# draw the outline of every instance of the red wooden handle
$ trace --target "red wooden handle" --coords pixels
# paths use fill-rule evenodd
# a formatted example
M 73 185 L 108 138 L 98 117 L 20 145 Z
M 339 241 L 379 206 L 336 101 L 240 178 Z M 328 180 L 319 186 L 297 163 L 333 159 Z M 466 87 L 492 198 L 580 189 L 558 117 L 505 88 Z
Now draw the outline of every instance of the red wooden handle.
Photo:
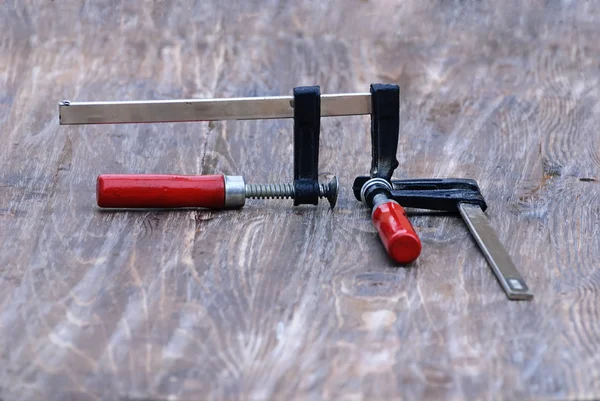
M 97 205 L 104 208 L 167 208 L 190 207 L 223 208 L 225 204 L 225 184 L 223 175 L 184 176 L 180 175 L 136 175 L 104 174 L 97 177 Z
M 373 210 L 372 219 L 374 225 L 378 231 L 380 237 L 388 253 L 396 262 L 404 264 L 410 263 L 417 259 L 421 251 L 421 243 L 419 238 L 407 217 L 403 208 L 397 203 L 393 201 L 389 201 L 381 204 Z

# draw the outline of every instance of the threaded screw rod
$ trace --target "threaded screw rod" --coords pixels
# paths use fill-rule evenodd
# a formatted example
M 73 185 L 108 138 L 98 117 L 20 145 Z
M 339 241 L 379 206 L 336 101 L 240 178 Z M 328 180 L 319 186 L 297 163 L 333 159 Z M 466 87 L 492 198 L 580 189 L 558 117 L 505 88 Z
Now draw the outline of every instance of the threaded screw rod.
M 294 188 L 293 184 L 289 183 L 285 183 L 283 184 L 245 184 L 246 198 L 261 199 L 286 199 L 290 198 L 293 199 L 294 195 Z
M 245 184 L 245 197 L 255 199 L 294 199 L 294 187 L 293 183 L 284 183 L 282 184 Z M 326 198 L 329 202 L 331 207 L 333 208 L 337 202 L 338 186 L 338 181 L 337 177 L 333 177 L 331 181 L 327 184 L 319 183 L 319 198 Z

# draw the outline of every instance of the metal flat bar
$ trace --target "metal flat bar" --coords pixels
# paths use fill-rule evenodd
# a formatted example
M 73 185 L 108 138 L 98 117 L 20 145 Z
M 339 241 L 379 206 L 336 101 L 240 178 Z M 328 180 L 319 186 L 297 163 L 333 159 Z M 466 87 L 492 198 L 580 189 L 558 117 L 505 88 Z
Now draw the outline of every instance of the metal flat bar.
M 293 118 L 293 96 L 288 96 L 269 97 L 171 100 L 103 102 L 79 102 L 63 101 L 59 103 L 59 116 L 61 125 L 96 124 L 140 123 L 179 122 L 229 120 L 272 119 L 287 118 Z M 322 117 L 333 116 L 361 115 L 371 113 L 371 104 L 370 93 L 355 93 L 351 94 L 333 94 L 321 96 L 321 113 Z
M 471 204 L 459 203 L 459 209 L 460 213 L 488 262 L 509 299 L 514 300 L 531 300 L 533 296 L 521 275 L 515 266 L 506 250 L 498 238 L 489 221 L 484 213 L 479 206 Z

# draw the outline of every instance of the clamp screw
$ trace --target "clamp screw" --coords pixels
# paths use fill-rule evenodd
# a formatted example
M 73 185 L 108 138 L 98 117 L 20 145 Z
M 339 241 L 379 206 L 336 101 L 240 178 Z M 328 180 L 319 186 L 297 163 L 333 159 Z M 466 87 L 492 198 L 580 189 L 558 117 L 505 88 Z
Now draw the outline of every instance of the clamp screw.
M 294 183 L 285 183 L 283 184 L 245 184 L 245 194 L 246 198 L 259 199 L 294 199 Z M 319 198 L 326 198 L 329 202 L 332 209 L 336 205 L 338 192 L 338 180 L 335 175 L 327 184 L 319 183 Z

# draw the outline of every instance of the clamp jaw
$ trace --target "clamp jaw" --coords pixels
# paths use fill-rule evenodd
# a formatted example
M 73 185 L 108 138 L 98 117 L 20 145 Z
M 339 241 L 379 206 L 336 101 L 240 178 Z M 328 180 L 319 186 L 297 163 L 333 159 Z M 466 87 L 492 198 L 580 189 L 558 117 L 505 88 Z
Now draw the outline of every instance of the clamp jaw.
M 317 205 L 319 197 L 318 166 L 321 107 L 321 96 L 319 86 L 295 87 L 293 91 L 294 101 L 294 179 L 293 183 L 294 189 L 294 206 L 305 204 Z M 337 185 L 331 202 L 331 207 L 334 208 L 337 198 Z

